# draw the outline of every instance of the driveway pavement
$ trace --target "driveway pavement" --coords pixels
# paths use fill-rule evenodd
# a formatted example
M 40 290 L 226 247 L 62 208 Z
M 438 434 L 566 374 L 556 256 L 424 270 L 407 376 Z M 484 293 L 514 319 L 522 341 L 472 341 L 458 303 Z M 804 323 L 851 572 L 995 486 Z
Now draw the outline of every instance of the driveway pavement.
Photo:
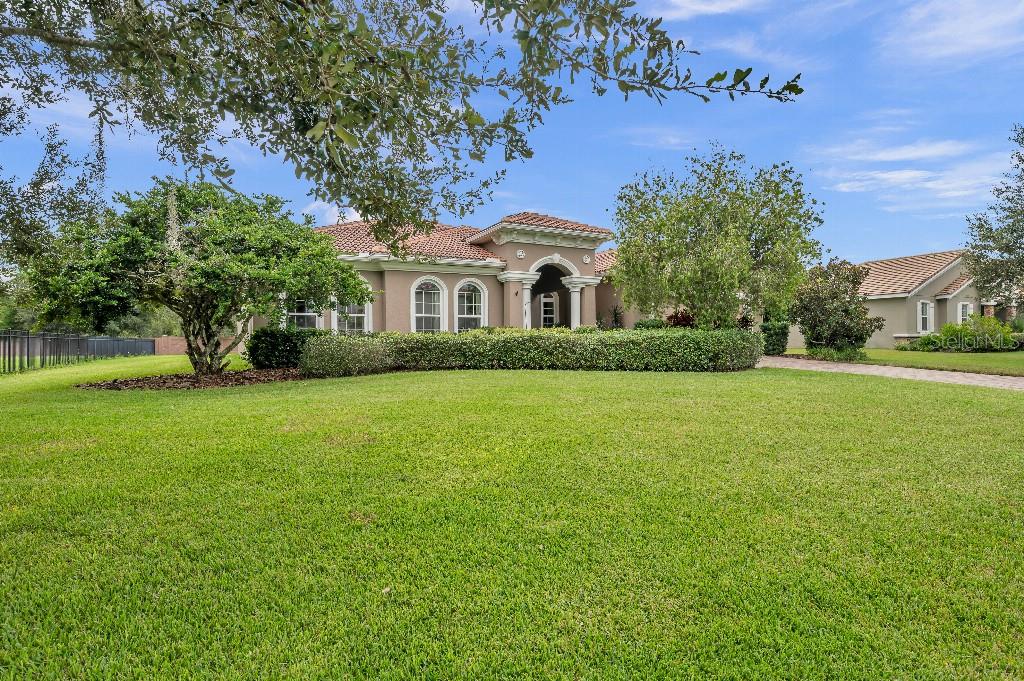
M 962 372 L 889 366 L 830 362 L 780 356 L 766 356 L 757 364 L 758 368 L 778 368 L 867 375 L 956 384 L 1024 391 L 1024 377 L 1003 376 Z

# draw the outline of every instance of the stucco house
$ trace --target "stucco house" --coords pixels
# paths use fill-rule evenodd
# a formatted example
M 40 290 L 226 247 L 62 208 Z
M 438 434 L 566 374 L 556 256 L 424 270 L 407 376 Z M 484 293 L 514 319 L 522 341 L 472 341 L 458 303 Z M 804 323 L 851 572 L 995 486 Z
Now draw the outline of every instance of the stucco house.
M 1004 321 L 1016 316 L 1016 306 L 997 307 L 994 302 L 981 300 L 965 267 L 961 249 L 864 262 L 860 264 L 868 268 L 869 274 L 860 289 L 871 315 L 885 318 L 885 327 L 870 338 L 866 347 L 875 348 L 891 348 L 898 344 L 938 330 L 946 323 L 960 323 L 975 313 L 998 317 Z M 789 340 L 790 347 L 803 347 L 804 341 L 794 327 Z
M 348 222 L 316 228 L 332 237 L 341 258 L 351 263 L 375 293 L 371 304 L 349 307 L 341 314 L 328 310 L 309 310 L 298 300 L 288 307 L 291 324 L 342 331 L 457 331 L 490 326 L 533 328 L 560 326 L 596 325 L 599 314 L 609 316 L 613 306 L 622 303 L 605 276 L 614 260 L 596 251 L 614 236 L 608 229 L 526 211 L 505 217 L 489 228 L 439 225 L 428 234 L 415 236 L 406 241 L 408 256 L 397 257 L 372 236 L 371 226 L 365 222 Z M 638 315 L 628 314 L 623 322 L 630 327 Z

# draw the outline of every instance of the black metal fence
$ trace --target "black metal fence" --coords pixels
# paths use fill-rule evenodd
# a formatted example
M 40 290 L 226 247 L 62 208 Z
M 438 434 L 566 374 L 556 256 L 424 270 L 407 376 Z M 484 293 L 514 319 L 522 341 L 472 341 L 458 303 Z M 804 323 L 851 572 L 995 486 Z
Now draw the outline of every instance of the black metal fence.
M 0 330 L 0 373 L 10 373 L 58 365 L 66 365 L 97 358 L 155 354 L 155 340 L 147 338 L 124 338 L 104 336 L 88 336 L 48 333 L 36 333 L 13 330 Z

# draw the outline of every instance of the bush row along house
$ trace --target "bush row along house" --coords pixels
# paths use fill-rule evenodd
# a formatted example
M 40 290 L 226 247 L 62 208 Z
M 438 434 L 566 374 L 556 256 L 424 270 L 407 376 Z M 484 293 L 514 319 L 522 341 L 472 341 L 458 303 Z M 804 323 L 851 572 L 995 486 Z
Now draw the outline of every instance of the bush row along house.
M 340 311 L 306 309 L 302 300 L 289 305 L 289 322 L 300 327 L 369 332 L 387 331 L 416 332 L 459 331 L 484 327 L 536 328 L 562 326 L 597 325 L 599 314 L 611 320 L 613 307 L 621 306 L 621 298 L 606 276 L 615 259 L 596 251 L 614 236 L 609 229 L 526 211 L 505 217 L 489 228 L 439 225 L 428 234 L 411 236 L 405 243 L 407 254 L 399 258 L 373 237 L 370 223 L 355 221 L 316 228 L 332 237 L 340 258 L 351 263 L 375 294 L 372 302 L 364 306 L 351 306 Z M 620 322 L 630 328 L 639 315 L 625 312 Z M 266 320 L 255 320 L 254 327 L 266 324 Z

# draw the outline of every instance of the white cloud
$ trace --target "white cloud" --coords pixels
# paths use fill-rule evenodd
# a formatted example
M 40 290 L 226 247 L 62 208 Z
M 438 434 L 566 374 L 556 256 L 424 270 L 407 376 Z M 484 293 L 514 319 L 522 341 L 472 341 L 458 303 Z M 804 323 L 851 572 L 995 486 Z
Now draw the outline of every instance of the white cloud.
M 633 146 L 671 150 L 678 150 L 689 149 L 694 146 L 692 140 L 686 132 L 672 127 L 654 126 L 625 127 L 621 132 L 626 138 L 629 144 Z
M 702 15 L 710 15 L 727 14 L 756 9 L 764 4 L 764 0 L 667 0 L 667 2 L 655 5 L 651 13 L 656 16 L 660 16 L 667 20 L 677 20 L 688 19 Z
M 957 140 L 929 140 L 925 139 L 905 144 L 886 145 L 870 139 L 859 139 L 852 142 L 826 148 L 823 154 L 831 158 L 852 161 L 881 162 L 904 162 L 959 157 L 975 149 L 976 145 L 968 142 Z
M 1024 3 L 1019 0 L 924 0 L 913 4 L 902 12 L 883 37 L 883 45 L 890 54 L 925 62 L 950 61 L 971 62 L 986 58 L 1012 55 L 1024 51 Z
M 343 208 L 334 203 L 331 203 L 320 200 L 314 200 L 301 209 L 301 213 L 314 216 L 317 220 L 318 225 L 329 225 L 361 219 L 359 213 L 353 209 L 347 207 Z
M 959 214 L 981 208 L 986 202 L 994 185 L 999 182 L 1009 163 L 1008 156 L 1000 151 L 973 158 L 962 159 L 945 166 L 932 168 L 856 169 L 834 167 L 822 173 L 834 182 L 827 189 L 844 193 L 872 193 L 876 195 L 883 211 L 913 213 L 921 216 Z
M 707 46 L 712 49 L 727 51 L 742 58 L 782 69 L 798 71 L 805 71 L 814 64 L 809 60 L 780 50 L 776 50 L 765 46 L 762 40 L 753 33 L 743 32 L 729 37 L 709 42 Z M 816 64 L 821 65 L 822 59 L 817 59 Z

